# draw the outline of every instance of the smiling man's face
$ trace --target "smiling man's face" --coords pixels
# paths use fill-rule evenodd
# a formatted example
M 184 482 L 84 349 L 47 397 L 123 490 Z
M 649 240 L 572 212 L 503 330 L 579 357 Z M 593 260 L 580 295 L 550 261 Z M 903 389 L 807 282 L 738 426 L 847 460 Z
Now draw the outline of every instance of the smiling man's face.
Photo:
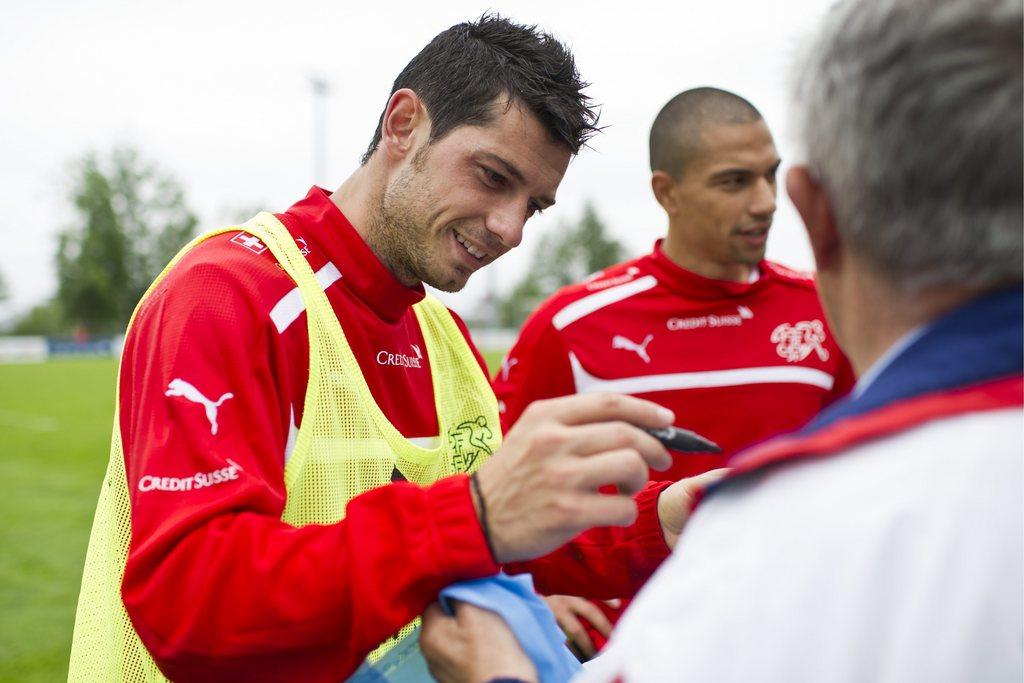
M 689 258 L 712 264 L 724 273 L 756 266 L 764 257 L 768 234 L 776 207 L 776 174 L 780 161 L 771 135 L 763 119 L 747 124 L 706 125 L 701 136 L 701 151 L 684 169 L 674 188 L 680 216 L 680 234 L 673 236 Z
M 484 125 L 462 125 L 438 140 L 421 147 L 385 190 L 379 206 L 379 222 L 374 228 L 373 248 L 401 282 L 410 285 L 421 281 L 445 292 L 462 290 L 471 274 L 519 244 L 525 223 L 534 214 L 553 205 L 556 191 L 572 155 L 567 146 L 553 140 L 536 116 L 515 105 L 506 108 L 506 99 L 498 98 L 492 119 Z

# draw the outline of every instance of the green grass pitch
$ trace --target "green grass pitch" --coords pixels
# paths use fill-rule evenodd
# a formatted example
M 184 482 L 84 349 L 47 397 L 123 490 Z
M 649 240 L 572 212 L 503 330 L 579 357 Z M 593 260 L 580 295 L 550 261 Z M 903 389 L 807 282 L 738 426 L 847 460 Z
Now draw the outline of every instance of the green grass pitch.
M 40 364 L 0 365 L 0 476 L 4 488 L 0 500 L 0 640 L 0 681 L 66 681 L 70 641 L 88 534 L 108 456 L 117 363 L 110 359 L 58 360 Z
M 108 458 L 117 367 L 112 359 L 78 359 L 19 365 L 0 365 L 0 481 L 4 485 L 0 501 L 0 681 L 47 682 L 66 680 L 70 643 L 85 551 L 99 489 Z M 483 353 L 493 372 L 500 362 L 502 352 Z

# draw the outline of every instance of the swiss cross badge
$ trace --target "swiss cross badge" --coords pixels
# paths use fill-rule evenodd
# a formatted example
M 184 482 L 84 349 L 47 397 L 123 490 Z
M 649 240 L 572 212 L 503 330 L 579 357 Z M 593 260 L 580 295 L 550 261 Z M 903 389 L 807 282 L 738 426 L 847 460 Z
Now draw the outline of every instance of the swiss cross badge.
M 771 334 L 770 341 L 776 345 L 776 350 L 780 357 L 791 363 L 802 361 L 808 357 L 813 350 L 823 362 L 829 359 L 829 351 L 822 346 L 826 339 L 823 323 L 819 320 L 797 322 L 795 325 L 784 323 L 776 327 Z
M 250 234 L 244 232 L 240 232 L 230 239 L 231 242 L 239 245 L 257 254 L 261 254 L 269 248 L 261 242 L 258 238 Z
M 449 450 L 451 454 L 453 467 L 457 472 L 469 473 L 478 459 L 481 454 L 489 455 L 493 454 L 492 444 L 494 436 L 484 416 L 479 416 L 474 420 L 467 420 L 448 430 Z

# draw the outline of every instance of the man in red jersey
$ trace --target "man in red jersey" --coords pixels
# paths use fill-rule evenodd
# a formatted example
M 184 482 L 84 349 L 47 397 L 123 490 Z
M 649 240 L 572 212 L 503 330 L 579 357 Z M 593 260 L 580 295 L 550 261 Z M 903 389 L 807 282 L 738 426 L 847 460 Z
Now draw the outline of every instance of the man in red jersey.
M 353 448 L 381 450 L 384 439 L 325 441 L 322 423 L 326 388 L 332 405 L 353 405 L 379 416 L 404 444 L 437 450 L 467 473 L 475 456 L 490 453 L 499 425 L 468 421 L 449 430 L 435 397 L 454 392 L 476 405 L 495 404 L 486 376 L 461 322 L 441 306 L 444 332 L 427 332 L 412 305 L 426 300 L 422 283 L 457 291 L 472 273 L 517 245 L 527 218 L 550 205 L 571 157 L 594 130 L 595 119 L 570 53 L 548 34 L 491 15 L 441 32 L 399 75 L 361 167 L 332 194 L 317 187 L 286 212 L 261 218 L 265 239 L 240 229 L 212 236 L 186 251 L 146 296 L 131 323 L 123 356 L 110 469 L 101 498 L 87 559 L 71 657 L 72 679 L 153 680 L 160 673 L 176 680 L 342 680 L 370 651 L 413 619 L 452 581 L 491 575 L 501 566 L 551 553 L 531 566 L 544 589 L 607 597 L 635 590 L 669 553 L 665 529 L 678 527 L 690 492 L 686 486 L 645 485 L 649 467 L 665 469 L 671 461 L 663 446 L 632 424 L 653 429 L 671 423 L 670 412 L 650 402 L 612 394 L 556 400 L 527 415 L 473 481 L 461 473 L 422 487 L 398 481 L 352 497 L 338 522 L 290 524 L 294 508 L 331 505 L 316 489 L 295 497 L 292 463 L 321 447 L 321 480 L 362 476 Z M 354 358 L 327 367 L 313 351 L 339 323 Z M 439 369 L 479 379 L 452 391 Z M 594 525 L 584 542 L 558 551 L 558 547 Z M 404 478 L 397 464 L 382 483 Z M 442 338 L 451 348 L 429 347 Z
M 706 495 L 685 528 L 675 552 L 631 606 L 607 649 L 574 683 L 751 683 L 859 683 L 865 681 L 1024 681 L 1024 460 L 1024 267 L 1022 186 L 1024 182 L 1024 5 L 1018 0 L 848 0 L 834 4 L 797 59 L 790 102 L 803 159 L 786 176 L 787 191 L 803 220 L 815 259 L 823 307 L 859 378 L 850 396 L 829 406 L 802 428 L 748 449 L 730 459 L 730 476 Z M 543 674 L 515 644 L 504 623 L 467 607 L 452 619 L 435 607 L 427 612 L 421 645 L 438 681 L 535 680 Z
M 776 174 L 780 160 L 767 126 L 755 106 L 733 93 L 707 87 L 682 92 L 667 103 L 656 118 L 649 135 L 653 193 L 669 217 L 668 233 L 646 256 L 611 267 L 577 285 L 566 287 L 544 302 L 527 321 L 493 382 L 502 409 L 504 429 L 512 428 L 531 401 L 559 396 L 608 391 L 642 397 L 672 409 L 679 425 L 708 436 L 722 446 L 723 453 L 679 456 L 669 470 L 651 474 L 655 479 L 676 480 L 724 466 L 731 453 L 776 434 L 798 428 L 852 385 L 852 370 L 833 338 L 819 303 L 813 279 L 764 259 L 766 243 L 776 207 Z M 557 597 L 549 601 L 580 654 L 591 657 L 604 640 L 619 610 L 602 605 L 603 612 L 582 598 Z M 595 623 L 588 630 L 577 615 Z

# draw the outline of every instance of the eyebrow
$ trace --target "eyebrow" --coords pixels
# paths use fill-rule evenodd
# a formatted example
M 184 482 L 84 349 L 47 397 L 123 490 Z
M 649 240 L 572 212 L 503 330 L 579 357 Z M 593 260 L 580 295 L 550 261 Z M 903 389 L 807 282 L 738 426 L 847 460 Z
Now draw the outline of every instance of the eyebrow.
M 483 152 L 481 156 L 503 167 L 505 171 L 519 182 L 525 184 L 525 178 L 521 171 L 513 164 L 507 160 L 491 152 Z M 556 203 L 554 198 L 542 196 L 535 198 L 543 204 L 542 208 L 549 208 Z
M 717 178 L 735 174 L 740 175 L 750 175 L 754 173 L 750 168 L 742 167 L 733 167 L 718 171 L 712 174 L 712 178 L 718 179 Z M 777 171 L 781 164 L 781 157 L 768 169 L 771 171 Z

